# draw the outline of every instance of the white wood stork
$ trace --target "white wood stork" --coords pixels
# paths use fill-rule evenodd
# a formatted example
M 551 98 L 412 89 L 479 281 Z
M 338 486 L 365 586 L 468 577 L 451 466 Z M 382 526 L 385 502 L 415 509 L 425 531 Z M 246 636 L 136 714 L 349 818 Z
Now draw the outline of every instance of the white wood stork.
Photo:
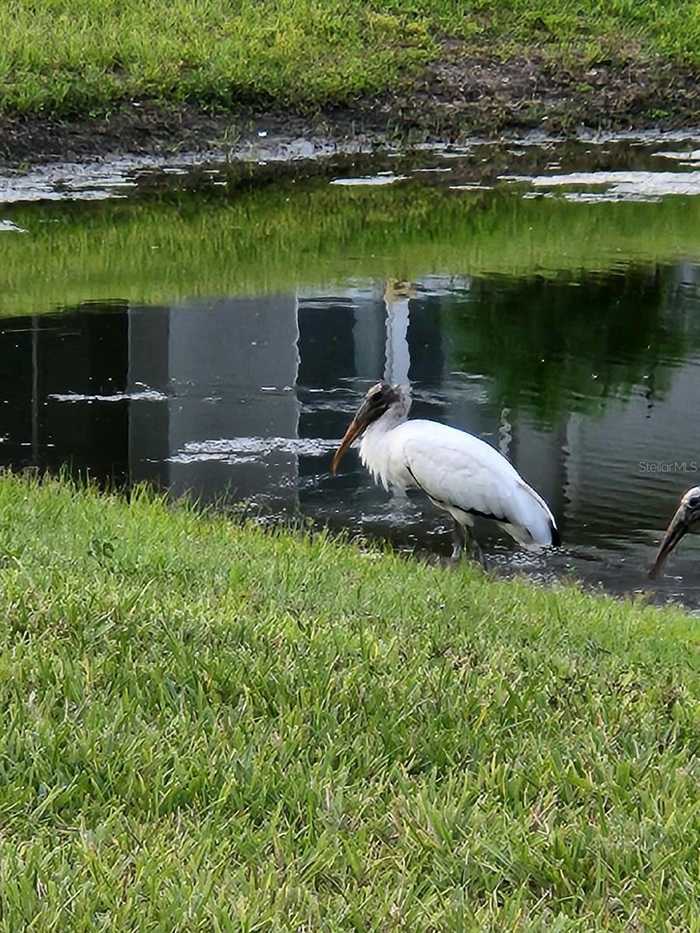
M 449 513 L 454 521 L 454 540 L 453 559 L 457 559 L 468 541 L 479 557 L 478 547 L 473 543 L 472 528 L 475 515 L 492 519 L 519 543 L 530 548 L 559 544 L 559 536 L 555 521 L 545 501 L 522 478 L 513 466 L 494 448 L 483 440 L 460 430 L 429 420 L 406 420 L 412 403 L 409 388 L 380 382 L 370 389 L 350 424 L 332 461 L 331 470 L 334 475 L 342 457 L 354 441 L 361 436 L 360 457 L 372 476 L 387 489 L 391 486 L 404 490 L 415 488 L 422 490 L 436 507 Z
M 678 508 L 666 530 L 650 572 L 650 576 L 656 576 L 671 553 L 687 533 L 700 533 L 700 485 L 687 490 L 681 498 Z

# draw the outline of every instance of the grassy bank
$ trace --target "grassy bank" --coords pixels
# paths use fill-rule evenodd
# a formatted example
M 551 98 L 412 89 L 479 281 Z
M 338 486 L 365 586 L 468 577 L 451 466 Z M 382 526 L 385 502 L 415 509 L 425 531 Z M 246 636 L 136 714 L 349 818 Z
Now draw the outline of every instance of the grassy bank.
M 280 0 L 262 3 L 257 0 L 119 0 L 55 0 L 40 5 L 29 0 L 9 0 L 0 6 L 0 113 L 84 115 L 136 97 L 237 107 L 245 103 L 306 106 L 346 102 L 359 95 L 372 95 L 397 88 L 403 80 L 443 54 L 446 39 L 472 53 L 485 52 L 495 59 L 536 53 L 559 62 L 648 61 L 655 56 L 694 67 L 700 63 L 700 20 L 694 0 L 654 3 L 599 0 L 470 0 Z
M 697 856 L 700 840 L 697 800 L 698 707 L 698 621 L 581 594 L 573 589 L 544 590 L 516 582 L 490 582 L 476 570 L 443 571 L 390 555 L 368 555 L 329 540 L 239 527 L 137 494 L 131 501 L 5 477 L 0 482 L 2 540 L 0 657 L 2 865 L 1 929 L 163 929 L 562 930 L 697 929 L 700 921 Z

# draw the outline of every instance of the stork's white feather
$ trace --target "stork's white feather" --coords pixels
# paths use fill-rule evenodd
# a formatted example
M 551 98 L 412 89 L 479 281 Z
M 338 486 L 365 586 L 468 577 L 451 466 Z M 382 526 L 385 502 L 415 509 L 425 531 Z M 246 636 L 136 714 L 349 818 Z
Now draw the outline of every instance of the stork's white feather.
M 367 427 L 360 444 L 360 458 L 371 473 L 386 488 L 393 487 L 403 490 L 419 487 L 440 508 L 448 512 L 460 525 L 471 525 L 475 516 L 479 515 L 493 519 L 516 540 L 525 546 L 547 546 L 553 544 L 557 535 L 554 517 L 544 501 L 523 479 L 509 461 L 488 443 L 463 431 L 435 422 L 424 420 L 406 420 L 410 406 L 410 396 L 403 390 L 399 399 L 380 417 Z

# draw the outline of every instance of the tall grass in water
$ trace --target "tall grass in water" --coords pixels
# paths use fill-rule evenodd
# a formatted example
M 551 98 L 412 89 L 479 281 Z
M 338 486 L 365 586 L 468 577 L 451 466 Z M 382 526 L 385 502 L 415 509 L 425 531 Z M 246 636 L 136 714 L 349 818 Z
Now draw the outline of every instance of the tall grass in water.
M 528 200 L 515 191 L 459 192 L 407 182 L 390 188 L 345 188 L 329 185 L 326 178 L 242 189 L 234 175 L 226 191 L 166 194 L 161 197 L 92 203 L 11 206 L 2 213 L 28 233 L 3 233 L 0 273 L 0 315 L 41 312 L 87 300 L 119 297 L 133 302 L 166 303 L 183 297 L 264 293 L 340 283 L 361 277 L 411 279 L 432 273 L 463 275 L 563 276 L 614 269 L 622 263 L 657 263 L 697 258 L 700 253 L 700 211 L 692 198 L 673 197 L 657 203 L 573 203 L 559 198 Z

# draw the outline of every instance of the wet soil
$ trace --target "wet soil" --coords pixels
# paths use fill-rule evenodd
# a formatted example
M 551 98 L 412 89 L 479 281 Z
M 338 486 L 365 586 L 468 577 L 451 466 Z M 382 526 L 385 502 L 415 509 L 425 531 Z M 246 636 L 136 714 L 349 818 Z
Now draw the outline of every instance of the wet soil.
M 172 155 L 179 152 L 213 151 L 236 156 L 262 132 L 281 139 L 318 140 L 322 146 L 352 142 L 369 148 L 389 142 L 456 141 L 479 134 L 494 136 L 539 129 L 551 134 L 575 135 L 583 130 L 668 129 L 700 125 L 700 74 L 660 59 L 643 62 L 612 61 L 566 66 L 536 55 L 497 61 L 467 52 L 461 43 L 447 40 L 441 57 L 390 93 L 300 112 L 271 106 L 269 100 L 223 110 L 209 110 L 193 104 L 172 105 L 148 100 L 126 102 L 105 114 L 61 119 L 42 116 L 22 117 L 0 116 L 0 167 L 21 170 L 33 164 L 55 161 L 84 161 L 107 155 Z

